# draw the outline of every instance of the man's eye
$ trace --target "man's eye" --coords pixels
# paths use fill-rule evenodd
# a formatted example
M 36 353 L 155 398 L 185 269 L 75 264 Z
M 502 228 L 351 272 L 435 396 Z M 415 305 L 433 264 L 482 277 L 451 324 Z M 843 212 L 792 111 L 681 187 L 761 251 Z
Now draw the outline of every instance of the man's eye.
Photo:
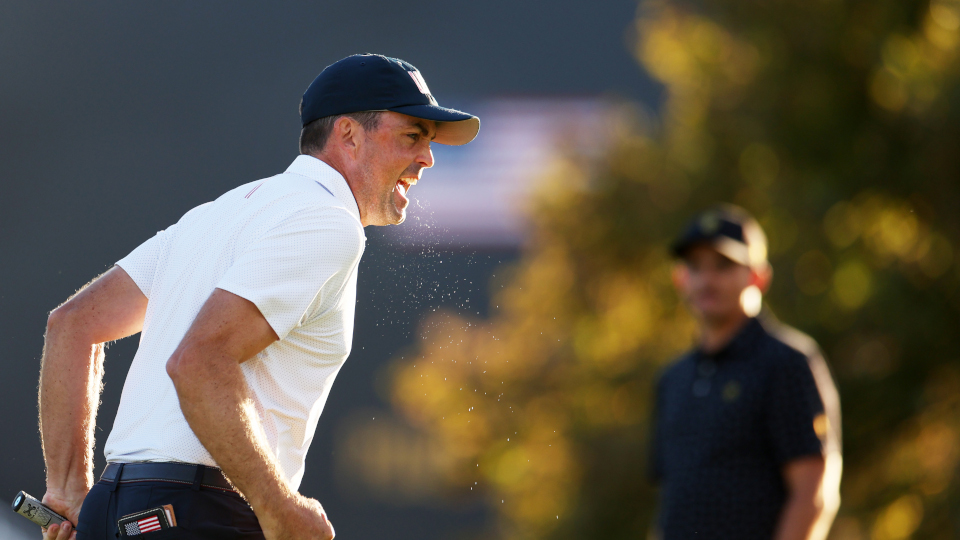
M 412 133 L 407 135 L 412 138 L 415 141 L 419 140 L 420 134 L 418 133 Z

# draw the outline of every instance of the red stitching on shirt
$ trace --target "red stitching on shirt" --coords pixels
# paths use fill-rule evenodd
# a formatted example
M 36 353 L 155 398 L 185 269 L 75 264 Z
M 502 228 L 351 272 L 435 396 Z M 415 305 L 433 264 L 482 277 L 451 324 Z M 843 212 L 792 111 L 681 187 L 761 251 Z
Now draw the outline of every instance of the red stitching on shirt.
M 248 199 L 249 199 L 252 194 L 264 184 L 262 182 L 256 186 L 243 198 Z

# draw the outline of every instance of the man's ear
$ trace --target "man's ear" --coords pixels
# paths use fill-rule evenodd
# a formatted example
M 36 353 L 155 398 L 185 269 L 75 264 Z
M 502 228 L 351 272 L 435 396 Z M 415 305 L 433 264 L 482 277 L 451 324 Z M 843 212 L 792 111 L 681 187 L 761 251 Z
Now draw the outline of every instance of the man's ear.
M 686 265 L 682 262 L 678 262 L 673 265 L 671 277 L 676 289 L 682 293 L 686 290 L 689 277 L 689 273 Z
M 751 269 L 751 276 L 750 285 L 756 286 L 762 293 L 766 293 L 772 281 L 773 275 L 773 270 L 771 266 L 766 263 L 761 267 Z
M 356 159 L 359 152 L 360 147 L 363 141 L 362 128 L 358 122 L 348 116 L 342 116 L 335 121 L 331 136 L 335 138 L 337 143 L 342 149 Z

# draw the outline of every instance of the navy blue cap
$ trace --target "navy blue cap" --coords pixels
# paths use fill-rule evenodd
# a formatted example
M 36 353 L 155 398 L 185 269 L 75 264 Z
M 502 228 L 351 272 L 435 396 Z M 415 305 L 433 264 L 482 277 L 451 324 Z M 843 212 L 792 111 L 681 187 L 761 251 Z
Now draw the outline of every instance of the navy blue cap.
M 670 247 L 676 257 L 682 258 L 688 249 L 697 244 L 708 244 L 726 257 L 737 263 L 754 268 L 767 265 L 767 239 L 760 225 L 746 210 L 734 205 L 726 204 L 713 207 L 695 216 L 688 224 L 683 233 Z
M 312 121 L 329 116 L 366 111 L 391 111 L 438 122 L 435 142 L 451 145 L 461 145 L 472 141 L 479 131 L 480 123 L 478 118 L 468 113 L 439 106 L 419 71 L 412 65 L 402 60 L 374 54 L 351 55 L 326 67 L 307 88 L 301 102 L 301 122 L 304 126 Z

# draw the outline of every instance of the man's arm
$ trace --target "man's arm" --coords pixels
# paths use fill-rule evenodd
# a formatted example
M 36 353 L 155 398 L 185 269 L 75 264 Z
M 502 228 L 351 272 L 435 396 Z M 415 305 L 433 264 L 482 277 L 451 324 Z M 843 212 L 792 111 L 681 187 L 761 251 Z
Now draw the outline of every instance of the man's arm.
M 83 501 L 93 482 L 93 449 L 95 420 L 101 388 L 104 344 L 139 332 L 142 328 L 147 300 L 134 281 L 120 267 L 114 267 L 85 287 L 49 315 L 45 337 L 39 388 L 40 429 L 42 446 L 47 472 L 47 489 L 43 501 L 75 524 Z
M 175 385 L 182 411 L 192 430 L 232 483 L 245 497 L 258 517 L 267 538 L 330 539 L 335 534 L 319 502 L 301 496 L 288 485 L 275 458 L 269 448 L 240 366 L 279 338 L 254 303 L 229 292 L 217 288 L 204 305 L 178 347 L 167 363 L 167 371 Z
M 663 473 L 662 452 L 660 446 L 663 442 L 662 432 L 664 425 L 663 413 L 664 409 L 663 405 L 665 378 L 666 372 L 662 371 L 658 374 L 654 390 L 655 394 L 653 408 L 651 416 L 652 426 L 648 447 L 649 456 L 647 465 L 649 482 L 658 488 L 658 507 L 662 506 L 663 486 Z M 648 540 L 661 540 L 662 532 L 659 525 L 659 516 L 656 517 L 651 521 L 647 536 Z
M 821 540 L 825 538 L 837 509 L 825 504 L 824 485 L 826 467 L 824 458 L 820 456 L 811 456 L 797 459 L 789 462 L 783 467 L 782 472 L 788 492 L 788 497 L 780 517 L 775 538 L 777 540 Z

